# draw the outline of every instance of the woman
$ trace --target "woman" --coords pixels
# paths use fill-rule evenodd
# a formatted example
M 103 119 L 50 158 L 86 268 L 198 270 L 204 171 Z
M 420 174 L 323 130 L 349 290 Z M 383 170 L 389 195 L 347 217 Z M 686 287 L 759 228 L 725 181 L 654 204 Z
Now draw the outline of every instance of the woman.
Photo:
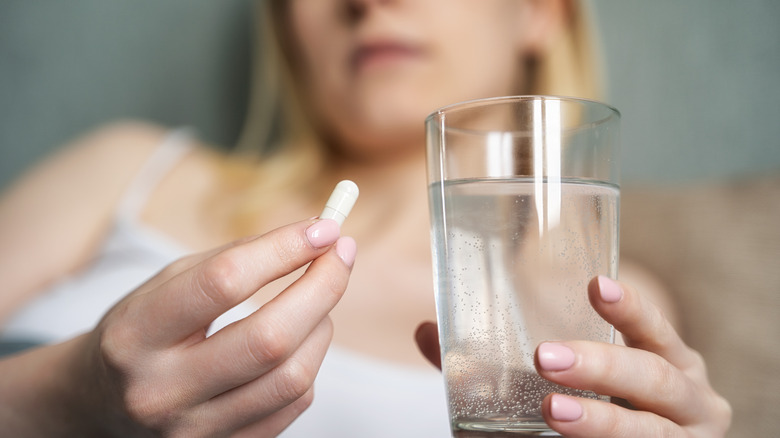
M 7 285 L 0 306 L 8 334 L 31 335 L 57 343 L 0 361 L 0 393 L 3 421 L 20 434 L 130 434 L 274 436 L 285 429 L 287 436 L 431 436 L 449 434 L 439 375 L 425 364 L 411 339 L 414 333 L 425 356 L 435 362 L 438 354 L 433 326 L 419 322 L 433 319 L 422 120 L 435 107 L 472 98 L 512 94 L 547 93 L 595 96 L 581 13 L 573 1 L 516 1 L 293 0 L 269 2 L 274 52 L 264 64 L 279 68 L 266 73 L 253 104 L 244 144 L 258 144 L 268 120 L 283 120 L 278 151 L 258 164 L 241 156 L 223 157 L 183 135 L 140 124 L 115 125 L 87 136 L 31 172 L 6 194 L 0 207 L 2 277 Z M 620 330 L 630 348 L 581 342 L 546 344 L 537 351 L 538 370 L 546 379 L 628 399 L 638 410 L 552 395 L 542 405 L 548 423 L 566 436 L 656 436 L 661 433 L 697 436 L 722 435 L 729 424 L 728 406 L 709 386 L 702 361 L 682 343 L 661 313 L 631 287 L 603 279 L 592 282 L 588 292 L 595 309 Z M 289 223 L 318 214 L 331 187 L 343 177 L 355 180 L 362 196 L 344 227 L 345 238 L 333 221 L 312 219 Z M 650 282 L 636 275 L 635 282 L 665 308 L 669 304 Z M 312 384 L 322 362 L 315 403 L 298 421 L 294 421 L 312 401 Z M 357 240 L 361 245 L 360 260 L 353 269 Z M 44 412 L 50 421 L 35 421 Z

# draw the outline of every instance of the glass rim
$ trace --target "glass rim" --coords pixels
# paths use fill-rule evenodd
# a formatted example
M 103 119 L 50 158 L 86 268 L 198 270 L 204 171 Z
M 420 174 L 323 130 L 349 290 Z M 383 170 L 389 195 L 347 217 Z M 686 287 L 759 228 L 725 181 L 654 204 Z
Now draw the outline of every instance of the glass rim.
M 579 103 L 585 106 L 594 106 L 603 108 L 609 112 L 607 116 L 586 124 L 589 125 L 599 125 L 615 118 L 620 119 L 621 115 L 620 111 L 615 107 L 602 101 L 592 99 L 576 97 L 551 95 L 513 95 L 474 99 L 453 103 L 440 107 L 430 113 L 425 120 L 425 124 L 427 125 L 437 118 L 444 115 L 466 109 L 483 107 L 495 103 L 505 103 L 529 101 L 553 101 Z M 486 132 L 478 130 L 446 126 L 445 129 L 449 131 L 460 131 L 465 133 L 472 132 Z M 519 134 L 524 131 L 504 131 Z

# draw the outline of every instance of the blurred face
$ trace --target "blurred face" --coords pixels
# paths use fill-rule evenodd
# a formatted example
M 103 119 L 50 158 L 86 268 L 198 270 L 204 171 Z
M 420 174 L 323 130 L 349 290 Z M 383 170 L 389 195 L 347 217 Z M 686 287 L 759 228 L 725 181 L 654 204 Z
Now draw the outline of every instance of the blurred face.
M 540 7 L 546 1 L 512 0 L 289 0 L 289 30 L 292 38 L 293 56 L 304 99 L 320 132 L 343 152 L 364 157 L 380 157 L 421 146 L 424 140 L 423 121 L 430 112 L 443 105 L 476 98 L 522 93 L 524 57 L 539 44 L 543 28 Z

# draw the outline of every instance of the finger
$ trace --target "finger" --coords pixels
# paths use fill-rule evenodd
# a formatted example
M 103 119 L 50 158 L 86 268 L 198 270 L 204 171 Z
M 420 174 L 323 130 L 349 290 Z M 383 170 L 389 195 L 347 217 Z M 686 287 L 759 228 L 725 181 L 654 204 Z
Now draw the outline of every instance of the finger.
M 557 394 L 550 394 L 543 400 L 542 411 L 545 420 L 550 427 L 568 438 L 588 438 L 592 437 L 613 438 L 633 437 L 637 438 L 674 437 L 684 437 L 684 432 L 682 428 L 666 418 L 647 412 L 630 410 L 608 403 L 596 400 L 579 398 Z
M 275 437 L 283 431 L 311 405 L 314 397 L 313 387 L 302 397 L 268 417 L 244 427 L 230 436 L 234 438 L 256 438 Z
M 147 345 L 168 344 L 178 342 L 198 331 L 203 331 L 218 316 L 246 299 L 266 284 L 301 267 L 322 254 L 338 239 L 339 231 L 337 223 L 332 220 L 310 220 L 282 227 L 257 238 L 229 248 L 215 254 L 193 267 L 175 276 L 160 286 L 154 293 L 146 294 L 145 299 L 136 309 L 139 320 L 144 321 L 142 334 Z
M 103 332 L 101 343 L 105 355 L 118 363 L 137 363 L 140 359 L 148 362 L 148 358 L 141 359 L 142 350 L 151 351 L 147 349 L 146 339 L 147 335 L 139 330 L 148 330 L 152 325 L 143 322 L 148 320 L 147 310 L 149 299 L 148 295 L 176 276 L 186 271 L 206 259 L 226 249 L 253 239 L 246 238 L 212 250 L 183 257 L 171 263 L 153 277 L 125 297 L 107 313 L 99 323 Z M 205 336 L 204 330 L 198 340 Z
M 700 355 L 686 345 L 677 333 L 671 324 L 664 316 L 660 309 L 641 296 L 633 287 L 617 282 L 606 277 L 601 276 L 593 279 L 588 286 L 589 298 L 594 309 L 607 321 L 612 324 L 622 335 L 626 345 L 655 353 L 681 369 L 700 368 L 704 366 Z
M 180 273 L 188 270 L 196 265 L 220 252 L 232 247 L 245 243 L 258 238 L 260 236 L 247 236 L 224 245 L 205 251 L 184 256 L 176 260 L 165 267 L 153 277 L 146 282 L 133 293 L 135 295 L 146 293 L 158 287 Z
M 243 385 L 223 393 L 206 401 L 198 409 L 207 420 L 208 424 L 221 425 L 222 430 L 230 430 L 250 424 L 271 416 L 309 394 L 332 337 L 332 325 L 329 318 L 324 318 L 294 353 L 282 363 L 267 373 Z M 288 418 L 285 414 L 281 418 Z
M 696 385 L 689 379 L 685 373 L 654 353 L 623 346 L 584 341 L 569 341 L 565 342 L 544 342 L 538 346 L 535 356 L 536 369 L 542 377 L 564 386 L 591 391 L 600 394 L 623 398 L 639 409 L 646 410 L 668 418 L 679 424 L 688 424 L 698 421 L 701 413 L 706 411 L 704 397 L 698 393 Z
M 415 333 L 415 339 L 420 351 L 429 362 L 441 370 L 441 356 L 437 324 L 432 322 L 424 322 L 419 325 Z
M 285 290 L 248 317 L 224 328 L 203 342 L 191 347 L 183 367 L 213 362 L 215 357 L 231 359 L 224 363 L 206 380 L 198 383 L 203 395 L 207 398 L 256 378 L 274 368 L 289 357 L 321 322 L 339 301 L 346 289 L 351 269 L 339 255 L 339 251 L 355 253 L 354 239 L 342 237 L 331 251 L 316 259 L 308 268 L 305 273 Z

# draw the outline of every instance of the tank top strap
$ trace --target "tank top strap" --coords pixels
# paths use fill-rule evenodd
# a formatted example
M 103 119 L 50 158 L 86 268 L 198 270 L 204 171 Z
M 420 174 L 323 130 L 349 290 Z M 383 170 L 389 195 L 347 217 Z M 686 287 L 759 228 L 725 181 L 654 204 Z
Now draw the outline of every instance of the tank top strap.
M 150 195 L 161 181 L 186 154 L 193 149 L 193 142 L 194 132 L 188 128 L 180 128 L 171 131 L 167 134 L 156 149 L 152 153 L 131 182 L 123 195 L 116 212 L 116 221 L 135 221 L 146 204 Z

